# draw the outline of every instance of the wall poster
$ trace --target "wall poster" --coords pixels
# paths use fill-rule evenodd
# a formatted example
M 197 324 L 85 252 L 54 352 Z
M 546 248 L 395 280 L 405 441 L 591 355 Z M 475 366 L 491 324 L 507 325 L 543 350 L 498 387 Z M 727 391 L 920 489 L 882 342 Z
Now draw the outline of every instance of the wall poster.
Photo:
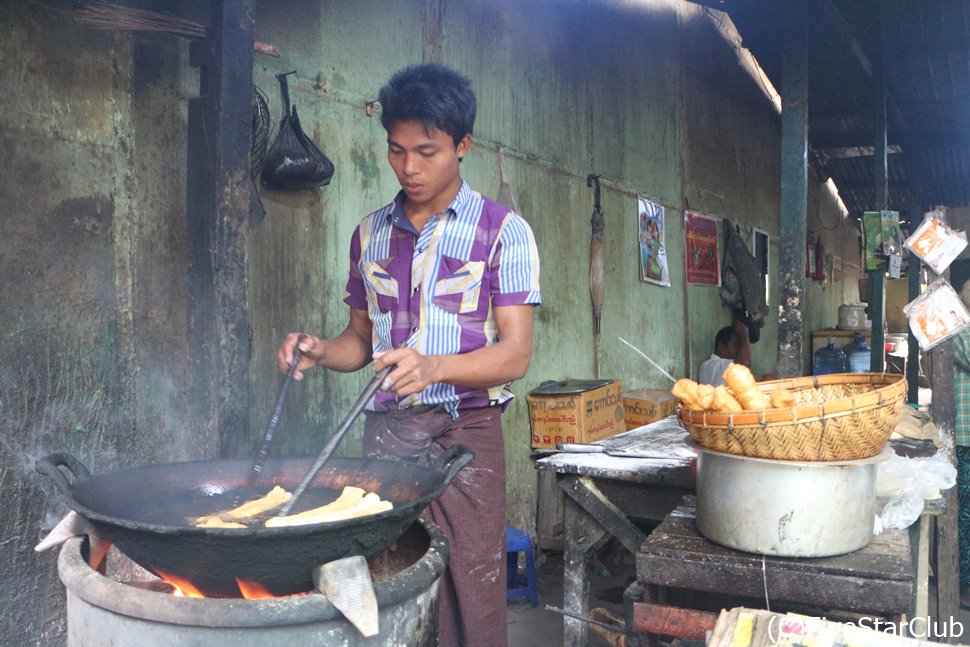
M 863 212 L 862 221 L 863 236 L 862 241 L 863 270 L 868 271 L 884 271 L 887 267 L 887 261 L 884 254 L 883 221 L 881 211 Z
M 689 284 L 720 286 L 719 252 L 717 230 L 719 225 L 715 218 L 701 215 L 688 210 L 685 214 L 686 249 L 687 280 Z
M 669 287 L 670 282 L 664 244 L 665 239 L 664 228 L 664 220 L 665 216 L 664 207 L 638 195 L 638 229 L 640 281 L 647 282 Z

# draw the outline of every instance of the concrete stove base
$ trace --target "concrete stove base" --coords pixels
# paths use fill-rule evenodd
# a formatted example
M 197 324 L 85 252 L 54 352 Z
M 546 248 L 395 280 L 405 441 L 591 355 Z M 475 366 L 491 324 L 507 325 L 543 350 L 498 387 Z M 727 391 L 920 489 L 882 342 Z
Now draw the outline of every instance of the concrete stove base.
M 430 647 L 437 643 L 437 599 L 438 581 L 445 568 L 449 552 L 447 541 L 439 528 L 430 522 L 420 520 L 401 539 L 397 553 L 388 554 L 396 561 L 408 555 L 419 557 L 399 569 L 390 564 L 381 565 L 393 574 L 385 579 L 375 576 L 375 591 L 378 603 L 380 635 L 365 639 L 321 593 L 261 600 L 185 598 L 143 589 L 116 581 L 90 568 L 82 555 L 82 538 L 75 538 L 65 544 L 59 556 L 58 567 L 60 577 L 67 589 L 68 647 L 134 647 L 179 645 L 185 647 L 263 647 L 267 645 L 397 646 Z

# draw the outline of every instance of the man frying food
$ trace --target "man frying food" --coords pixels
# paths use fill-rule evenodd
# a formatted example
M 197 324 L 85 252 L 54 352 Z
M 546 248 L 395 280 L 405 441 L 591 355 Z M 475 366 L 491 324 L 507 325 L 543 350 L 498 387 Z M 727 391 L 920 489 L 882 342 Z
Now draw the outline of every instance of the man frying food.
M 374 359 L 374 371 L 395 365 L 365 414 L 364 453 L 372 457 L 428 463 L 454 444 L 472 449 L 476 458 L 461 471 L 443 495 L 428 507 L 428 516 L 448 534 L 452 554 L 439 594 L 439 644 L 496 647 L 506 646 L 505 557 L 504 536 L 506 513 L 504 450 L 500 416 L 512 395 L 508 384 L 526 374 L 532 351 L 533 307 L 540 303 L 538 252 L 529 223 L 507 208 L 472 190 L 460 175 L 460 162 L 470 149 L 477 102 L 468 79 L 441 64 L 421 64 L 398 71 L 380 91 L 381 121 L 387 133 L 388 160 L 402 188 L 392 202 L 362 219 L 351 240 L 349 276 L 344 301 L 350 307 L 348 326 L 333 339 L 308 336 L 299 344 L 302 354 L 295 376 L 316 365 L 343 372 L 360 370 Z M 286 371 L 299 333 L 289 333 L 277 353 L 280 369 Z

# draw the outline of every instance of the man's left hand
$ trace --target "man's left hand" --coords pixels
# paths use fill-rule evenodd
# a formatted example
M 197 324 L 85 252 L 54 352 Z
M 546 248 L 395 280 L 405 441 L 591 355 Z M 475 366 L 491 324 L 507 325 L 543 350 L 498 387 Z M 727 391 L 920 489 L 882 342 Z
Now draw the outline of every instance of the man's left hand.
M 403 348 L 374 353 L 375 367 L 375 373 L 390 365 L 397 365 L 389 374 L 382 385 L 382 390 L 394 392 L 396 396 L 401 397 L 421 392 L 430 385 L 441 380 L 437 379 L 439 365 L 435 357 L 423 355 L 411 348 Z

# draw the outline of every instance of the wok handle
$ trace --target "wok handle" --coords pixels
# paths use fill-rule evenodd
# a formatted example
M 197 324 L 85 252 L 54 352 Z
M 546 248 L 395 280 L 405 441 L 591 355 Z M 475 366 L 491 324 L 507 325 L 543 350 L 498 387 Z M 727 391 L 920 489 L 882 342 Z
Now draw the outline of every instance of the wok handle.
M 434 467 L 437 471 L 445 471 L 445 479 L 442 487 L 442 491 L 447 487 L 462 469 L 470 462 L 474 459 L 475 455 L 470 449 L 462 445 L 452 445 L 436 460 Z
M 72 492 L 72 485 L 64 474 L 59 468 L 64 466 L 75 482 L 89 478 L 91 474 L 87 467 L 71 454 L 64 452 L 56 452 L 38 460 L 35 466 L 35 470 L 51 479 L 62 494 L 70 496 Z

